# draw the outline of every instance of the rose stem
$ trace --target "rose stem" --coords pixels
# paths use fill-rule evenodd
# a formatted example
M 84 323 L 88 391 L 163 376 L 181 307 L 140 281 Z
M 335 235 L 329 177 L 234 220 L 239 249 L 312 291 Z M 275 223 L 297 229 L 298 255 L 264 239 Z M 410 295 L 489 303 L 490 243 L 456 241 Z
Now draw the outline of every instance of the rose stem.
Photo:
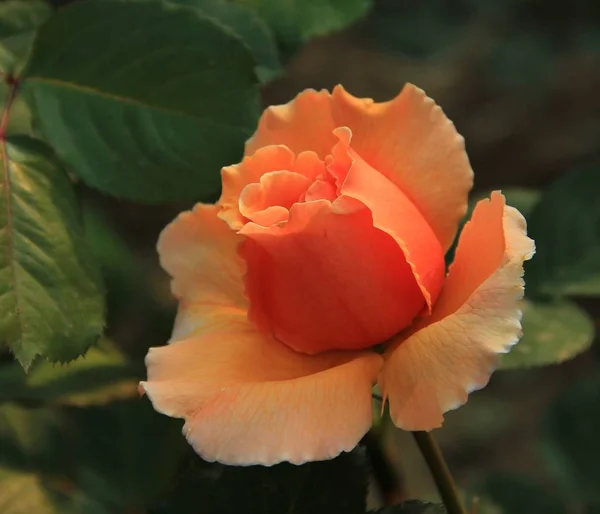
M 447 510 L 448 514 L 467 514 L 460 500 L 456 485 L 439 447 L 430 432 L 417 431 L 412 433 L 421 452 L 428 466 L 444 504 Z

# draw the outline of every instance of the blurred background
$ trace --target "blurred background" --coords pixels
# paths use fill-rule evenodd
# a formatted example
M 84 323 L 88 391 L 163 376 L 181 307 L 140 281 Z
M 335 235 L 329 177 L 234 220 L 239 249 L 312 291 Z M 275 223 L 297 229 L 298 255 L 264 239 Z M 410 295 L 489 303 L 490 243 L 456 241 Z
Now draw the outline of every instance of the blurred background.
M 600 353 L 595 335 L 600 320 L 600 0 L 375 0 L 365 16 L 343 30 L 315 38 L 297 50 L 281 42 L 286 71 L 261 89 L 263 106 L 286 103 L 305 88 L 330 88 L 340 83 L 355 96 L 373 97 L 377 102 L 395 97 L 408 81 L 425 90 L 443 109 L 464 137 L 475 175 L 474 199 L 496 188 L 506 191 L 510 202 L 529 216 L 531 235 L 537 240 L 538 254 L 526 271 L 526 282 L 531 275 L 531 291 L 528 291 L 523 347 L 494 374 L 488 388 L 473 394 L 465 407 L 448 414 L 444 427 L 434 433 L 458 482 L 469 497 L 474 492 L 484 497 L 488 507 L 483 512 L 591 514 L 600 511 Z M 98 372 L 98 383 L 103 383 L 102 402 L 95 402 L 96 384 L 89 393 L 80 392 L 80 403 L 92 406 L 104 402 L 108 394 L 116 399 L 131 397 L 137 378 L 144 375 L 141 360 L 149 347 L 164 344 L 168 340 L 176 306 L 169 292 L 169 279 L 159 267 L 154 245 L 162 228 L 190 203 L 147 206 L 107 197 L 78 184 L 86 220 L 86 237 L 102 264 L 108 298 L 107 334 L 98 361 L 119 367 L 112 358 L 114 347 L 128 364 L 121 380 Z M 366 444 L 373 452 L 370 500 L 372 507 L 409 498 L 436 499 L 438 494 L 410 434 L 394 429 L 388 421 L 378 421 Z M 48 394 L 59 402 L 64 380 Z M 23 382 L 22 398 L 31 400 L 31 385 Z M 44 369 L 33 377 L 43 386 Z M 122 426 L 114 434 L 123 434 Z

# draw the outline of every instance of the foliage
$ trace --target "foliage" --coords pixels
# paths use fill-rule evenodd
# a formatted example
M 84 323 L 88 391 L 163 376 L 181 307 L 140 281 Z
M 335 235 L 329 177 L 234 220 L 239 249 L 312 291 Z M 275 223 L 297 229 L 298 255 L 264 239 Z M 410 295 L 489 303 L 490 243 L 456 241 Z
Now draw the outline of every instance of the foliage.
M 421 502 L 419 501 L 407 501 L 400 505 L 385 508 L 372 513 L 375 514 L 444 514 L 447 512 L 442 505 Z
M 179 199 L 197 199 L 216 190 L 222 163 L 239 161 L 241 145 L 252 132 L 258 113 L 258 93 L 253 58 L 240 39 L 197 9 L 149 0 L 85 0 L 61 9 L 39 29 L 23 78 L 22 90 L 30 100 L 42 134 L 58 154 L 85 183 L 113 195 L 140 201 L 163 201 Z M 169 46 L 162 43 L 169 33 Z
M 300 467 L 285 463 L 270 467 L 254 466 L 248 469 L 207 463 L 195 456 L 191 457 L 184 472 L 178 478 L 178 484 L 171 496 L 158 509 L 156 514 L 199 514 L 206 509 L 211 512 L 237 512 L 241 510 L 248 514 L 262 514 L 284 512 L 310 513 L 315 512 L 337 512 L 351 514 L 364 514 L 367 488 L 367 470 L 364 452 L 359 449 L 329 461 L 309 463 Z
M 37 402 L 81 406 L 103 404 L 118 399 L 137 396 L 137 384 L 142 375 L 142 370 L 128 359 L 119 348 L 107 340 L 102 340 L 99 344 L 89 349 L 85 355 L 67 364 L 53 364 L 46 361 L 36 361 L 26 374 L 18 364 L 0 366 L 0 401 L 15 402 Z
M 506 473 L 488 476 L 479 486 L 478 491 L 481 495 L 498 506 L 506 513 L 519 512 L 526 512 L 530 514 L 566 514 L 565 506 L 562 504 L 562 500 L 542 485 L 529 477 Z
M 566 300 L 551 302 L 524 300 L 522 306 L 523 318 L 522 322 L 523 336 L 514 348 L 507 354 L 502 356 L 500 367 L 504 369 L 544 365 L 563 362 L 588 349 L 594 340 L 595 331 L 593 322 L 586 312 L 581 309 L 575 304 Z
M 557 296 L 565 295 L 596 296 L 600 294 L 600 209 L 597 199 L 597 192 L 600 185 L 600 178 L 597 165 L 574 170 L 554 182 L 544 193 L 529 217 L 529 231 L 537 242 L 538 247 L 536 259 L 527 268 L 528 281 L 532 292 Z
M 364 15 L 370 7 L 370 2 L 366 0 L 291 0 L 283 2 L 275 2 L 271 0 L 235 0 L 240 4 L 248 7 L 264 18 L 273 30 L 283 48 L 288 52 L 295 51 L 312 37 L 322 35 L 342 28 Z
M 600 447 L 597 435 L 600 428 L 600 412 L 598 408 L 600 400 L 600 373 L 597 369 L 595 373 L 578 381 L 560 395 L 548 411 L 542 425 L 542 444 L 543 454 L 556 478 L 558 483 L 572 501 L 587 502 L 600 502 L 600 492 L 598 485 L 600 478 L 596 460 Z
M 37 140 L 15 136 L 2 141 L 1 157 L 5 180 L 2 186 L 2 207 L 0 218 L 2 233 L 0 240 L 1 299 L 0 332 L 2 338 L 25 369 L 29 368 L 34 358 L 40 354 L 55 362 L 66 362 L 85 352 L 99 337 L 102 330 L 104 305 L 98 269 L 83 243 L 83 233 L 78 215 L 75 195 L 65 172 L 50 150 Z
M 583 173 L 577 172 L 570 174 L 552 184 L 546 191 L 526 188 L 509 188 L 503 189 L 507 204 L 518 209 L 527 219 L 528 233 L 536 242 L 536 256 L 525 265 L 526 297 L 521 304 L 523 336 L 508 354 L 501 356 L 500 369 L 513 369 L 547 365 L 566 361 L 589 349 L 595 339 L 595 325 L 589 314 L 571 299 L 574 295 L 593 294 L 595 277 L 600 267 L 600 260 L 594 260 L 594 231 L 600 227 L 600 219 L 590 218 L 594 203 L 589 181 L 596 180 L 594 170 L 590 168 Z M 483 198 L 489 197 L 489 191 L 474 195 L 463 223 L 469 219 L 476 203 Z M 453 259 L 454 249 L 449 252 L 449 263 Z M 570 282 L 570 277 L 577 273 L 577 281 Z M 571 245 L 565 246 L 568 231 Z M 565 183 L 572 186 L 564 187 Z

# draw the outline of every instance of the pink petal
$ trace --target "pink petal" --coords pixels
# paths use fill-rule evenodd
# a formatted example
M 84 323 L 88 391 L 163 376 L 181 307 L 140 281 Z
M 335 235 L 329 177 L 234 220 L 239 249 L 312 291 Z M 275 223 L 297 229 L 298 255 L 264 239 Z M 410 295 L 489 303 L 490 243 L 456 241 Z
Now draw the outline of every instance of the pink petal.
M 497 362 L 497 353 L 506 353 L 519 340 L 521 333 L 519 302 L 523 295 L 523 261 L 531 258 L 534 252 L 533 241 L 527 237 L 525 220 L 515 208 L 505 206 L 503 195 L 495 191 L 489 200 L 483 200 L 478 203 L 472 217 L 461 234 L 455 260 L 431 317 L 423 319 L 406 338 L 395 343 L 386 353 L 384 367 L 379 378 L 379 386 L 389 400 L 391 418 L 398 427 L 408 430 L 429 430 L 441 426 L 444 413 L 465 403 L 469 393 L 485 386 Z

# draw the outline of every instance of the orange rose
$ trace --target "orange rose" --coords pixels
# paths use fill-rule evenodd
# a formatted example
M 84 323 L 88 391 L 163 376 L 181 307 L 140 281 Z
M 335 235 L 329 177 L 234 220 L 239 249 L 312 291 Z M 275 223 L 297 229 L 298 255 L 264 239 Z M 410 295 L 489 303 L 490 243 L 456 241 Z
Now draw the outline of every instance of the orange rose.
M 461 235 L 454 262 L 446 276 L 444 258 L 466 209 L 473 178 L 463 141 L 439 107 L 420 90 L 409 84 L 395 100 L 383 103 L 354 98 L 340 86 L 330 92 L 306 90 L 289 104 L 266 109 L 255 135 L 247 142 L 244 161 L 222 170 L 223 193 L 216 205 L 201 204 L 181 215 L 164 230 L 157 245 L 163 267 L 173 278 L 171 287 L 180 304 L 170 345 L 151 349 L 147 357 L 148 380 L 141 385 L 159 412 L 185 419 L 184 433 L 194 448 L 206 460 L 237 464 L 267 464 L 328 459 L 353 448 L 371 425 L 371 388 L 377 382 L 389 404 L 394 424 L 408 430 L 429 430 L 440 426 L 445 412 L 464 404 L 470 392 L 485 386 L 497 361 L 497 354 L 507 352 L 520 336 L 520 314 L 517 304 L 523 293 L 522 265 L 535 251 L 523 218 L 498 191 L 479 203 Z

